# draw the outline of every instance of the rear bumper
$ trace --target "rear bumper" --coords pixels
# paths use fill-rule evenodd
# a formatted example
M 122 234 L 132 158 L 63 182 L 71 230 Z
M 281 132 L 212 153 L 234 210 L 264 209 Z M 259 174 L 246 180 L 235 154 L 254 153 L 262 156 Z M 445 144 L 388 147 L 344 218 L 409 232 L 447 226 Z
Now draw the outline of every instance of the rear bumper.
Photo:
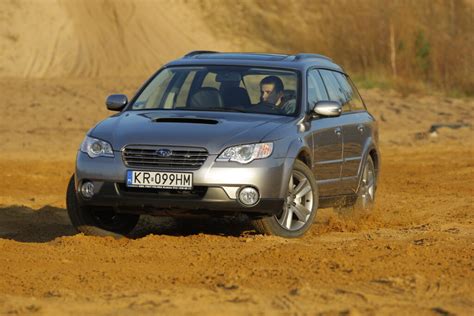
M 81 194 L 77 194 L 78 200 L 81 205 L 108 207 L 113 207 L 117 212 L 122 213 L 149 214 L 154 215 L 180 213 L 191 213 L 195 214 L 211 212 L 219 213 L 228 212 L 250 213 L 271 215 L 280 213 L 282 209 L 284 200 L 282 199 L 260 199 L 256 205 L 252 206 L 245 206 L 235 199 L 230 199 L 223 188 L 217 187 L 200 187 L 190 192 L 166 190 L 142 189 L 127 189 L 123 184 L 108 182 L 101 183 L 95 182 L 101 186 L 98 191 L 91 199 L 85 199 Z

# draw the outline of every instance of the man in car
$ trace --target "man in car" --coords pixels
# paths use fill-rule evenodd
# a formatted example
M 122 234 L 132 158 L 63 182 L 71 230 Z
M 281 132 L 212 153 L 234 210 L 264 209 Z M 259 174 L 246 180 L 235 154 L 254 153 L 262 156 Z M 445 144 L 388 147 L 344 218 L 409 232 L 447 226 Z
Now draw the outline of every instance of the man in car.
M 287 114 L 294 114 L 296 106 L 296 101 L 294 96 L 290 95 L 285 95 L 284 90 L 284 86 L 282 81 L 279 77 L 275 76 L 267 76 L 261 80 L 260 85 L 260 89 L 261 93 L 259 105 L 265 105 L 270 106 L 275 109 L 279 111 L 283 112 Z

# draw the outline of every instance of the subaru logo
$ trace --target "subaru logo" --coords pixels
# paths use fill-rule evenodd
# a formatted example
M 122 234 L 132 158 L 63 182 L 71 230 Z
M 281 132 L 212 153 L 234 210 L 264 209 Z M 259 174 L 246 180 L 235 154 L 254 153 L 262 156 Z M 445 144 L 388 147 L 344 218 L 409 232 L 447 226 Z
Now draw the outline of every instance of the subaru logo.
M 157 155 L 161 157 L 168 157 L 172 155 L 172 151 L 168 149 L 158 149 L 156 152 Z

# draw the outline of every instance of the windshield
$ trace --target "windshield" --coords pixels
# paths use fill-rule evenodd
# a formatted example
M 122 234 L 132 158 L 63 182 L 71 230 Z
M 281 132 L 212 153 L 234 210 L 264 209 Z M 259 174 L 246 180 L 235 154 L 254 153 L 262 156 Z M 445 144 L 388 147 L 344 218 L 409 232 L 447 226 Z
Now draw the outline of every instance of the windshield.
M 291 71 L 264 69 L 259 68 L 226 66 L 202 66 L 197 67 L 173 67 L 162 70 L 146 87 L 128 110 L 156 109 L 163 110 L 219 111 L 230 111 L 252 113 L 260 113 L 282 115 L 294 115 L 298 112 L 297 93 L 297 77 L 296 72 Z

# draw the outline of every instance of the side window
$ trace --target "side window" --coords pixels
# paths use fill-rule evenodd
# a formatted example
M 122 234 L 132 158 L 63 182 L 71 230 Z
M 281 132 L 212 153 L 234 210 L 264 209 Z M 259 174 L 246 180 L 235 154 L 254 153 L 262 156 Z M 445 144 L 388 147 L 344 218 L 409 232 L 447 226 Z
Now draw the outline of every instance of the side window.
M 308 95 L 308 104 L 309 108 L 312 108 L 316 102 L 329 99 L 323 83 L 323 82 L 319 73 L 317 70 L 310 70 L 308 74 L 307 80 L 308 92 L 307 97 Z
M 343 91 L 339 83 L 334 75 L 332 71 L 326 70 L 320 70 L 321 75 L 328 91 L 330 101 L 338 101 L 342 104 L 343 108 L 343 112 L 347 112 L 350 111 L 350 106 L 349 101 L 347 97 Z
M 353 85 L 348 79 L 346 76 L 340 73 L 335 72 L 333 73 L 340 85 L 345 96 L 347 100 L 350 104 L 352 110 L 355 111 L 360 110 L 364 110 L 364 106 L 362 101 L 359 95 Z

